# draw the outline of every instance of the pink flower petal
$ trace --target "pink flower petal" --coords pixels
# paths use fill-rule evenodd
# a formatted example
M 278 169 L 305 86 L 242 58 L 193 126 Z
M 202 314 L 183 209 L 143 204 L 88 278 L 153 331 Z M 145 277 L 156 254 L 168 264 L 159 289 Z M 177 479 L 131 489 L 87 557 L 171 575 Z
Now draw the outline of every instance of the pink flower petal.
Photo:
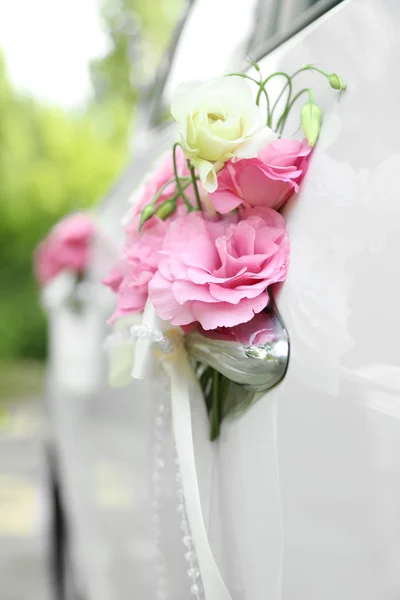
M 262 345 L 275 339 L 275 335 L 274 322 L 268 314 L 261 312 L 254 316 L 251 320 L 233 327 L 222 327 L 212 330 L 204 330 L 200 325 L 199 330 L 201 334 L 212 339 L 218 339 L 226 341 L 238 342 L 246 346 L 257 345 Z
M 214 206 L 216 210 L 222 214 L 228 213 L 235 209 L 242 203 L 242 199 L 235 194 L 227 190 L 219 190 L 209 196 L 211 201 Z
M 256 158 L 233 159 L 225 164 L 224 168 L 218 173 L 218 188 L 209 198 L 217 211 L 224 214 L 243 204 L 251 207 L 260 206 L 267 206 L 279 210 L 288 199 L 293 192 L 297 192 L 308 167 L 308 163 L 312 150 L 305 141 L 279 139 L 272 141 Z
M 289 260 L 289 243 L 283 217 L 270 208 L 264 207 L 253 209 L 240 209 L 241 222 L 231 222 L 230 218 L 217 221 L 209 221 L 199 214 L 190 213 L 177 219 L 167 232 L 160 255 L 160 266 L 149 286 L 149 295 L 158 315 L 176 325 L 187 325 L 196 321 L 206 330 L 222 326 L 231 327 L 247 321 L 264 308 L 268 302 L 267 288 L 272 284 L 285 278 Z M 193 257 L 190 252 L 190 239 L 196 239 L 202 235 L 215 250 L 204 255 L 198 250 L 204 244 L 198 240 Z M 185 262 L 196 262 L 196 266 L 188 266 Z M 186 261 L 182 261 L 183 252 Z
M 163 278 L 161 274 L 158 271 L 154 276 L 149 285 L 149 295 L 155 307 L 157 306 L 157 313 L 163 320 L 169 320 L 176 325 L 184 325 L 192 323 L 196 320 L 194 317 L 191 304 L 187 303 L 184 305 L 179 304 L 172 292 L 172 288 L 169 282 Z
M 87 267 L 89 260 L 91 242 L 95 233 L 95 228 L 94 223 L 90 215 L 83 213 L 77 213 L 68 216 L 55 225 L 46 238 L 38 247 L 35 256 L 35 269 L 38 280 L 41 285 L 45 285 L 52 279 L 64 270 L 72 271 L 78 274 L 83 272 Z
M 247 267 L 242 267 L 234 276 L 230 277 L 221 277 L 210 274 L 208 271 L 203 271 L 198 268 L 194 269 L 189 267 L 187 270 L 187 276 L 192 282 L 199 284 L 206 284 L 210 282 L 215 283 L 222 284 L 228 282 L 233 282 L 237 280 L 241 275 L 247 271 Z
M 215 303 L 216 299 L 212 296 L 207 286 L 197 285 L 190 281 L 177 280 L 172 283 L 171 289 L 174 296 L 177 301 L 180 305 L 184 304 L 185 302 L 197 300 L 207 303 Z
M 269 298 L 266 292 L 254 299 L 246 299 L 236 305 L 229 305 L 229 310 L 225 303 L 213 305 L 212 310 L 207 310 L 205 305 L 197 302 L 193 303 L 193 312 L 196 318 L 205 330 L 214 329 L 218 327 L 231 327 L 249 321 L 254 315 L 262 310 L 268 305 Z

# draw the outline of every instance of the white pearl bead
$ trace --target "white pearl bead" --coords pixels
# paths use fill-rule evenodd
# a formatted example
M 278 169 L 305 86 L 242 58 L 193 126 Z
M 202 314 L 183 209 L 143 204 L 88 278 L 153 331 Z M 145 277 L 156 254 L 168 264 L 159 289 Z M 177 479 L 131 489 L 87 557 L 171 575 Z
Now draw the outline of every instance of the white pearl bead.
M 153 332 L 153 340 L 158 343 L 159 342 L 160 342 L 165 338 L 160 330 L 157 330 Z
M 194 579 L 198 578 L 200 574 L 199 570 L 195 567 L 190 567 L 192 568 L 188 569 L 187 573 L 190 578 Z
M 193 584 L 190 588 L 190 593 L 193 595 L 198 596 L 200 593 L 200 588 L 197 584 Z
M 194 552 L 192 551 L 186 552 L 184 556 L 186 561 L 191 563 L 195 561 L 196 560 L 196 556 Z
M 187 520 L 185 519 L 180 522 L 180 528 L 186 533 L 190 532 L 189 531 L 189 524 Z

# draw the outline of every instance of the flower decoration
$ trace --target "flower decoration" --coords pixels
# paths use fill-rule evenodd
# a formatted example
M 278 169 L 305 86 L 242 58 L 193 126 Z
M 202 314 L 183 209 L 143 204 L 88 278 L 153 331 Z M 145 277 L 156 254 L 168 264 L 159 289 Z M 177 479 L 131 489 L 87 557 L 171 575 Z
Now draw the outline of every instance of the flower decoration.
M 190 196 L 193 201 L 193 190 L 190 174 L 185 157 L 181 148 L 177 146 L 175 157 L 175 164 L 170 153 L 168 153 L 162 157 L 154 171 L 146 179 L 135 204 L 132 208 L 130 219 L 127 225 L 126 230 L 127 235 L 134 234 L 138 232 L 144 221 L 153 216 L 160 216 L 164 219 L 167 215 L 165 213 L 167 206 L 173 206 L 174 211 L 176 206 L 183 203 L 180 193 L 177 186 L 176 172 L 182 191 L 186 191 L 186 196 Z
M 82 276 L 88 264 L 91 244 L 95 230 L 93 219 L 87 213 L 76 213 L 68 216 L 55 225 L 48 235 L 39 245 L 35 252 L 34 263 L 37 280 L 41 286 L 45 286 L 58 275 L 65 270 L 72 272 L 78 277 Z
M 198 329 L 203 336 L 213 339 L 237 342 L 245 346 L 260 345 L 266 344 L 274 339 L 274 329 L 270 318 L 264 312 L 260 312 L 249 321 L 233 327 L 221 327 L 211 330 L 205 330 L 200 327 Z
M 218 189 L 210 195 L 210 200 L 217 211 L 222 214 L 228 213 L 243 204 L 253 207 L 268 207 L 278 210 L 282 207 L 293 192 L 298 192 L 300 184 L 306 173 L 311 152 L 311 148 L 306 140 L 301 141 L 295 140 L 279 139 L 271 143 L 254 158 L 229 161 L 218 178 Z
M 115 265 L 109 276 L 102 281 L 117 294 L 117 304 L 116 311 L 110 320 L 111 324 L 116 319 L 133 313 L 143 311 L 148 297 L 148 286 L 158 268 L 158 252 L 162 248 L 167 229 L 167 223 L 157 217 L 145 223 L 142 231 L 133 230 L 129 236 L 118 265 Z
M 232 327 L 248 321 L 267 306 L 269 299 L 267 289 L 272 284 L 285 279 L 289 261 L 289 244 L 285 221 L 280 214 L 266 207 L 245 210 L 229 219 L 207 220 L 197 211 L 188 214 L 175 221 L 169 228 L 159 255 L 158 269 L 149 285 L 149 297 L 160 317 L 176 325 L 187 325 L 198 322 L 205 330 L 221 327 Z
M 255 75 L 236 73 L 209 82 L 193 82 L 180 85 L 173 96 L 171 113 L 178 125 L 179 139 L 146 182 L 126 224 L 124 249 L 114 270 L 104 282 L 117 294 L 116 309 L 111 321 L 150 309 L 152 323 L 159 319 L 162 326 L 161 331 L 173 330 L 182 337 L 198 372 L 211 422 L 211 440 L 218 437 L 222 420 L 232 405 L 224 402 L 231 381 L 247 390 L 263 390 L 263 367 L 246 367 L 248 359 L 269 356 L 270 345 L 275 338 L 276 320 L 271 312 L 271 290 L 274 284 L 285 281 L 289 267 L 290 245 L 285 219 L 280 212 L 290 197 L 298 192 L 306 174 L 321 127 L 322 115 L 311 88 L 293 91 L 297 74 L 314 71 L 324 77 L 332 89 L 343 92 L 346 87 L 339 75 L 328 73 L 312 65 L 306 65 L 292 74 L 277 72 L 263 78 L 257 64 L 253 64 Z M 299 118 L 303 134 L 300 139 L 288 139 L 283 136 L 288 116 L 303 97 Z M 281 77 L 283 87 L 274 99 L 269 92 L 269 81 Z M 285 366 L 270 377 L 275 385 L 284 374 Z M 152 339 L 163 339 L 163 333 L 152 333 Z M 146 324 L 142 333 L 151 335 Z
M 214 192 L 218 185 L 216 173 L 223 167 L 225 162 L 234 157 L 253 157 L 268 143 L 276 138 L 275 132 L 266 126 L 263 112 L 255 103 L 250 89 L 246 81 L 238 77 L 234 78 L 224 77 L 210 82 L 196 82 L 181 84 L 177 89 L 172 99 L 171 114 L 178 123 L 180 140 L 184 154 L 198 171 L 202 185 L 207 192 Z

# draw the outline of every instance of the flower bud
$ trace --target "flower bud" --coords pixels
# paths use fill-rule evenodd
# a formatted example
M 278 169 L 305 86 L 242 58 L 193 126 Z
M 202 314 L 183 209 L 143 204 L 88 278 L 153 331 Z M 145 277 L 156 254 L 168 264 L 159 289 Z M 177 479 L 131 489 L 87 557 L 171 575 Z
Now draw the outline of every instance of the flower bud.
M 322 114 L 321 109 L 315 102 L 310 101 L 303 105 L 301 112 L 301 126 L 310 146 L 314 146 L 316 141 L 317 141 L 321 126 Z
M 172 214 L 176 209 L 176 200 L 175 200 L 171 198 L 160 205 L 155 212 L 155 215 L 161 219 L 162 220 L 164 220 Z
M 143 209 L 141 213 L 140 223 L 139 230 L 141 229 L 145 222 L 149 220 L 153 215 L 154 217 L 155 209 L 155 208 L 153 204 L 147 204 Z
M 330 84 L 331 87 L 336 90 L 344 91 L 347 87 L 340 76 L 335 73 L 329 75 L 328 80 Z

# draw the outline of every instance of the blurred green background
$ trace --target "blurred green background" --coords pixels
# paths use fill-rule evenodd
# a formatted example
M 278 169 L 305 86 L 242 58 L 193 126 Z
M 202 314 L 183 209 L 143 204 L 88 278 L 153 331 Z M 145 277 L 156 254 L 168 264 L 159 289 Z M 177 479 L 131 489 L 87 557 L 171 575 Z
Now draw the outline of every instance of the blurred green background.
M 32 255 L 35 247 L 56 221 L 70 211 L 94 206 L 106 193 L 128 159 L 129 138 L 132 134 L 132 120 L 140 86 L 145 74 L 154 71 L 168 43 L 175 24 L 184 5 L 184 0 L 109 0 L 98 6 L 109 42 L 109 51 L 89 65 L 93 91 L 86 103 L 77 109 L 68 110 L 42 102 L 16 88 L 8 71 L 5 53 L 0 52 L 0 395 L 34 393 L 40 384 L 43 368 L 41 364 L 46 355 L 46 317 L 39 304 L 37 287 L 32 272 Z

